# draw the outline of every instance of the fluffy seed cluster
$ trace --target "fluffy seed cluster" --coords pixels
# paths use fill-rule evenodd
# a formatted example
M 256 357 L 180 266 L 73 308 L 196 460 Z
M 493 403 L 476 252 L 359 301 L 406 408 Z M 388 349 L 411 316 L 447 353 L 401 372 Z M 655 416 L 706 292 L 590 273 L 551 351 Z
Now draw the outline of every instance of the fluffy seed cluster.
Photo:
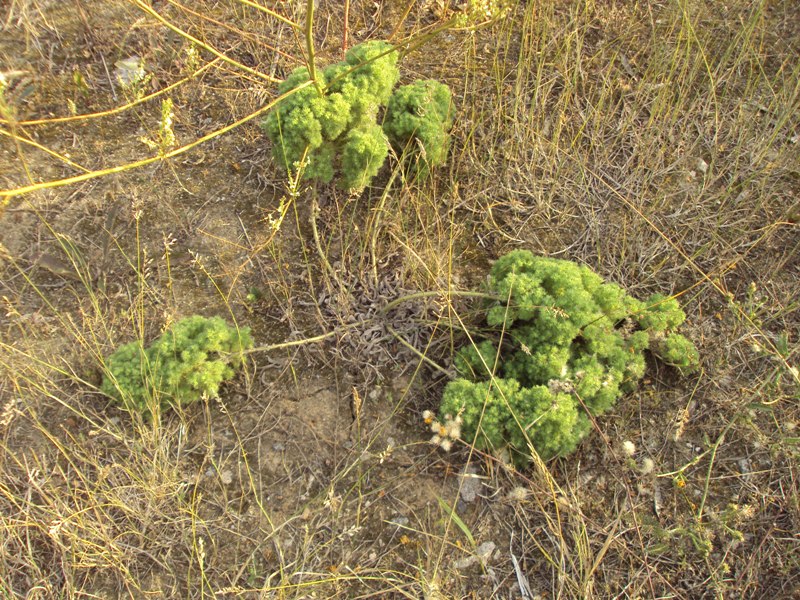
M 429 426 L 430 430 L 434 435 L 430 440 L 431 443 L 440 447 L 446 451 L 451 451 L 453 442 L 461 437 L 461 428 L 463 421 L 461 415 L 453 416 L 449 414 L 445 414 L 441 422 L 436 419 L 432 411 L 424 411 L 423 416 L 425 423 Z
M 441 415 L 458 414 L 462 416 L 464 438 L 474 442 L 477 448 L 503 455 L 509 454 L 519 467 L 531 462 L 530 444 L 544 459 L 571 453 L 591 429 L 587 412 L 596 417 L 610 410 L 622 394 L 632 390 L 645 373 L 645 349 L 682 371 L 690 371 L 699 361 L 697 350 L 689 340 L 674 331 L 686 319 L 675 298 L 654 294 L 645 303 L 628 295 L 620 286 L 606 282 L 587 267 L 568 261 L 535 256 L 527 251 L 513 251 L 495 262 L 488 281 L 491 293 L 508 301 L 497 301 L 487 306 L 487 322 L 498 334 L 459 351 L 453 361 L 461 377 L 447 384 L 439 411 Z

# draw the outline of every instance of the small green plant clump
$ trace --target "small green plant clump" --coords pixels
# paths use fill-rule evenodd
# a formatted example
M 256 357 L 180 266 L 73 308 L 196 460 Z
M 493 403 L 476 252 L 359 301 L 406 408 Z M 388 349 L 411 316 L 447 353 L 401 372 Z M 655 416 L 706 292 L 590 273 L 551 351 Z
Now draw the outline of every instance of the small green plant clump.
M 124 345 L 108 357 L 105 366 L 105 374 L 101 390 L 126 408 L 147 415 L 152 414 L 154 406 L 184 405 L 206 397 L 218 397 L 220 385 L 231 378 L 244 361 L 244 351 L 252 347 L 253 342 L 248 328 L 238 329 L 229 325 L 220 317 L 191 316 L 178 321 L 147 348 L 138 340 Z
M 305 179 L 316 179 L 328 184 L 339 169 L 343 185 L 348 188 L 361 188 L 373 178 L 387 157 L 388 148 L 381 129 L 376 123 L 377 111 L 388 102 L 392 89 L 398 80 L 397 55 L 390 44 L 380 41 L 371 41 L 351 48 L 346 55 L 345 61 L 331 65 L 317 73 L 317 85 L 309 85 L 286 98 L 265 119 L 262 126 L 274 144 L 274 157 L 288 171 L 296 170 L 305 155 L 308 162 L 304 172 Z M 294 70 L 278 89 L 279 94 L 284 94 L 311 80 L 306 66 Z
M 495 262 L 488 281 L 491 292 L 500 299 L 487 308 L 487 324 L 498 332 L 494 340 L 484 340 L 458 351 L 454 363 L 460 377 L 446 385 L 439 413 L 444 421 L 460 415 L 463 438 L 475 442 L 476 448 L 506 456 L 520 467 L 531 461 L 529 442 L 544 459 L 571 453 L 591 429 L 588 414 L 596 417 L 611 409 L 622 394 L 633 390 L 645 373 L 645 350 L 682 371 L 690 371 L 700 362 L 695 345 L 675 330 L 686 318 L 676 299 L 656 294 L 643 303 L 629 295 L 619 286 L 606 282 L 587 267 L 568 261 L 536 256 L 527 251 L 513 251 Z
M 453 115 L 451 93 L 447 86 L 435 80 L 420 80 L 411 84 L 398 88 L 390 99 L 383 127 L 394 149 L 400 154 L 406 154 L 413 170 L 423 177 L 428 175 L 431 168 L 443 164 L 447 158 L 450 142 L 449 132 L 453 124 Z
M 343 188 L 360 189 L 366 186 L 378 172 L 388 156 L 389 149 L 386 134 L 400 151 L 407 145 L 415 131 L 431 166 L 443 162 L 447 152 L 447 130 L 452 122 L 449 106 L 450 93 L 446 86 L 432 82 L 421 82 L 398 89 L 399 97 L 396 101 L 391 92 L 399 78 L 397 53 L 391 44 L 383 41 L 369 41 L 353 47 L 347 52 L 345 60 L 317 71 L 317 81 L 312 84 L 307 67 L 296 68 L 278 88 L 279 95 L 298 90 L 281 101 L 261 124 L 272 142 L 275 159 L 289 172 L 297 172 L 305 160 L 303 178 L 328 183 L 339 173 Z M 385 132 L 377 122 L 378 111 L 388 104 L 392 108 L 391 126 Z M 430 97 L 436 104 L 427 120 L 420 117 L 419 103 Z M 417 122 L 403 116 L 413 109 Z M 440 106 L 446 95 L 446 109 Z M 411 94 L 406 88 L 418 90 Z

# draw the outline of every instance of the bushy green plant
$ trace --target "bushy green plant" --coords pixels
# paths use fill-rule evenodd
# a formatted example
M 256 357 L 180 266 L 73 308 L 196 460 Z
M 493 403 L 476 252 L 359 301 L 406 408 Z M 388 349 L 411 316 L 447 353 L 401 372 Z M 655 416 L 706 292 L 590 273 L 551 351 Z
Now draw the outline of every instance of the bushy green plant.
M 455 365 L 460 377 L 446 386 L 440 409 L 442 420 L 459 415 L 462 420 L 461 433 L 480 449 L 508 454 L 521 467 L 530 461 L 528 439 L 543 458 L 571 453 L 589 430 L 587 411 L 594 417 L 608 411 L 622 394 L 633 389 L 645 372 L 644 350 L 648 349 L 667 363 L 688 371 L 698 364 L 698 352 L 690 340 L 673 331 L 686 319 L 676 300 L 656 294 L 644 303 L 630 296 L 616 284 L 607 283 L 587 267 L 568 261 L 536 256 L 527 251 L 513 251 L 495 262 L 488 281 L 491 292 L 502 299 L 487 308 L 487 323 L 500 331 L 495 342 L 486 340 L 457 352 Z
M 399 87 L 390 98 L 383 127 L 394 149 L 400 154 L 404 153 L 413 169 L 423 177 L 429 173 L 430 169 L 445 162 L 450 144 L 449 131 L 453 123 L 453 114 L 450 89 L 445 85 L 435 80 L 419 80 L 411 84 Z
M 380 128 L 376 124 L 377 111 L 388 102 L 391 91 L 398 79 L 397 54 L 391 45 L 382 41 L 370 41 L 351 48 L 346 54 L 345 61 L 331 65 L 317 72 L 317 85 L 309 85 L 283 100 L 263 121 L 262 126 L 273 143 L 275 159 L 288 171 L 296 170 L 305 155 L 308 162 L 303 177 L 328 183 L 332 180 L 337 171 L 341 171 L 343 185 L 351 189 L 366 186 L 382 165 L 388 152 L 387 143 Z M 309 81 L 310 77 L 307 68 L 301 67 L 294 70 L 286 80 L 279 85 L 278 92 L 284 94 Z
M 381 127 L 373 123 L 349 131 L 342 152 L 342 171 L 343 185 L 350 189 L 359 189 L 365 187 L 379 171 L 388 154 L 388 148 Z
M 108 357 L 101 390 L 127 409 L 149 414 L 156 402 L 163 408 L 171 404 L 184 405 L 205 397 L 216 397 L 223 382 L 232 378 L 236 368 L 243 364 L 245 350 L 253 346 L 249 328 L 238 329 L 229 325 L 220 317 L 191 316 L 177 322 L 145 349 L 140 340 L 125 344 Z

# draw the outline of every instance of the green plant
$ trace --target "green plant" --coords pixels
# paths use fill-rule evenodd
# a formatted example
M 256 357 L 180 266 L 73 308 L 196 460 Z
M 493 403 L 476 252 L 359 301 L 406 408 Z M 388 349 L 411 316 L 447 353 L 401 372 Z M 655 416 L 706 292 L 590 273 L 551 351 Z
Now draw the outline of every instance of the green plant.
M 150 414 L 154 405 L 165 407 L 171 404 L 184 405 L 205 397 L 216 397 L 223 382 L 232 378 L 236 368 L 243 364 L 245 350 L 253 346 L 253 342 L 248 328 L 238 329 L 229 325 L 220 317 L 191 316 L 178 321 L 146 348 L 138 340 L 124 345 L 108 357 L 105 364 L 105 373 L 101 390 L 128 409 Z
M 544 459 L 570 453 L 589 431 L 589 415 L 596 416 L 608 411 L 622 394 L 633 389 L 645 372 L 645 349 L 686 372 L 698 365 L 698 352 L 690 341 L 674 331 L 686 318 L 675 299 L 653 294 L 645 303 L 632 297 L 616 284 L 607 283 L 587 267 L 568 261 L 535 256 L 529 251 L 514 251 L 500 258 L 493 266 L 489 280 L 490 291 L 501 299 L 487 308 L 487 323 L 499 332 L 494 341 L 486 340 L 458 351 L 454 362 L 460 377 L 446 386 L 439 412 L 444 421 L 461 416 L 464 439 L 474 440 L 476 448 L 508 454 L 521 467 L 530 461 L 528 440 Z
M 382 41 L 370 41 L 351 48 L 346 54 L 345 61 L 331 65 L 316 73 L 318 86 L 306 86 L 286 98 L 267 116 L 262 125 L 274 145 L 273 149 L 276 160 L 289 172 L 297 171 L 305 156 L 307 164 L 303 173 L 304 178 L 329 183 L 338 170 L 342 175 L 342 184 L 348 188 L 359 188 L 367 185 L 383 163 L 388 152 L 387 144 L 382 132 L 375 122 L 379 108 L 386 105 L 392 90 L 398 79 L 397 54 L 391 45 Z M 278 89 L 279 94 L 285 94 L 310 81 L 309 69 L 302 67 L 294 70 Z
M 404 153 L 412 168 L 423 177 L 427 176 L 431 168 L 444 163 L 450 146 L 450 138 L 449 131 L 453 123 L 453 114 L 450 89 L 445 85 L 435 80 L 419 80 L 409 85 L 402 86 L 396 90 L 389 100 L 383 128 L 395 150 L 400 154 Z

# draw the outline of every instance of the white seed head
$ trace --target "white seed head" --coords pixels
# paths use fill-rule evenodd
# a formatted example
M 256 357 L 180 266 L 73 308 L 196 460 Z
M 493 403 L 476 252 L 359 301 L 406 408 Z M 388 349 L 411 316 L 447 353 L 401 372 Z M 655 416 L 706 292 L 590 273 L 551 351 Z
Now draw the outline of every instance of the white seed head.
M 651 458 L 647 457 L 642 459 L 640 467 L 640 472 L 645 475 L 652 473 L 655 468 L 655 463 Z
M 622 441 L 622 449 L 624 453 L 628 456 L 633 456 L 636 451 L 636 447 L 633 442 L 629 440 Z
M 529 489 L 519 486 L 518 486 L 509 491 L 507 498 L 508 501 L 514 503 L 521 503 L 528 499 L 529 493 Z

